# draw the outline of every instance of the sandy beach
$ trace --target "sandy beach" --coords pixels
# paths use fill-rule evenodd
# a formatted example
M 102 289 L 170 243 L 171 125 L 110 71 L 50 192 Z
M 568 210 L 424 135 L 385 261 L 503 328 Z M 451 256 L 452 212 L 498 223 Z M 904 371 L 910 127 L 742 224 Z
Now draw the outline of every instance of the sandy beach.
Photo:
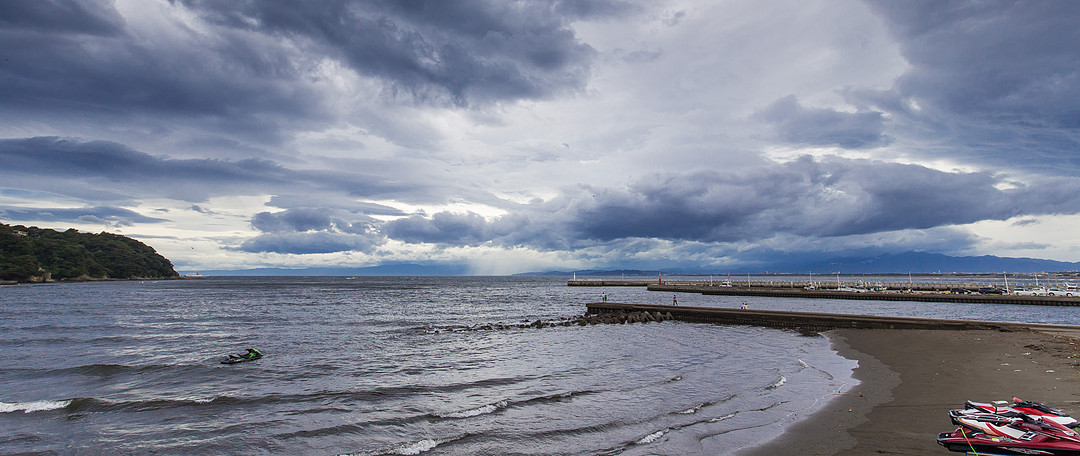
M 948 410 L 962 407 L 965 400 L 983 401 L 1008 400 L 1015 397 L 1047 403 L 1080 417 L 1080 333 L 1046 333 L 1026 331 L 1007 332 L 984 330 L 973 331 L 846 329 L 827 332 L 840 355 L 860 362 L 854 373 L 860 384 L 847 393 L 836 397 L 812 416 L 790 427 L 777 439 L 764 445 L 739 452 L 740 456 L 803 455 L 895 455 L 962 454 L 947 451 L 936 443 L 937 433 L 954 430 L 947 415 Z

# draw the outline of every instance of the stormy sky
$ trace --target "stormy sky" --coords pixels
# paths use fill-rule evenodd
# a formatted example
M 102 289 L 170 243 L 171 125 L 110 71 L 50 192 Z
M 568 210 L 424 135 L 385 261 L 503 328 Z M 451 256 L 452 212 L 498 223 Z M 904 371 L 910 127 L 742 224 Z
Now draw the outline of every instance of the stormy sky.
M 701 268 L 719 271 L 767 265 L 771 257 L 819 257 L 910 252 L 1080 260 L 1080 13 L 1080 1 L 883 1 L 498 0 L 114 1 L 0 1 L 0 222 L 123 234 L 150 244 L 183 271 L 272 267 L 362 267 L 393 263 L 460 265 L 471 275 L 596 268 Z

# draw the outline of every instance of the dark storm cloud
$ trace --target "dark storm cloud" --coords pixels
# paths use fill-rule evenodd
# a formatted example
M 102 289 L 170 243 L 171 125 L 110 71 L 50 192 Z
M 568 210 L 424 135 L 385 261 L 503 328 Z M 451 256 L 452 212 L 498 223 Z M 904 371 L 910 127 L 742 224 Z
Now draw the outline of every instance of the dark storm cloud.
M 483 217 L 475 213 L 459 214 L 444 212 L 434 214 L 431 218 L 416 215 L 388 222 L 382 226 L 382 232 L 391 238 L 410 243 L 433 243 L 459 245 L 476 245 L 490 240 L 487 223 Z
M 594 50 L 577 39 L 567 24 L 576 19 L 606 17 L 621 14 L 630 8 L 621 2 L 605 1 L 541 1 L 535 2 L 475 1 L 355 1 L 339 0 L 320 2 L 317 6 L 293 1 L 228 2 L 183 0 L 184 5 L 201 14 L 207 21 L 226 27 L 282 37 L 307 49 L 344 61 L 357 72 L 387 81 L 392 90 L 411 95 L 419 100 L 445 100 L 461 105 L 507 100 L 543 98 L 556 93 L 583 89 Z
M 156 223 L 165 221 L 164 219 L 149 217 L 127 209 L 103 206 L 101 207 L 71 208 L 35 208 L 13 207 L 0 207 L 0 219 L 11 220 L 26 220 L 67 223 L 84 223 L 117 226 L 132 226 L 136 223 Z
M 918 166 L 836 158 L 818 161 L 805 157 L 797 161 L 736 174 L 708 171 L 656 177 L 620 190 L 581 187 L 549 201 L 527 205 L 487 223 L 478 216 L 442 213 L 427 218 L 416 216 L 385 224 L 384 235 L 408 242 L 435 242 L 454 245 L 473 245 L 486 241 L 505 246 L 526 245 L 547 249 L 567 249 L 634 239 L 654 239 L 697 242 L 755 242 L 781 235 L 809 238 L 833 238 L 910 230 L 918 230 L 990 220 L 1002 220 L 1025 214 L 1075 213 L 1080 210 L 1080 201 L 1073 197 L 1080 187 L 1075 181 L 1063 179 L 1003 190 L 996 187 L 1006 183 L 989 173 L 949 173 Z
M 81 198 L 129 198 L 163 196 L 188 201 L 203 201 L 211 196 L 285 192 L 305 194 L 317 191 L 331 191 L 361 197 L 397 195 L 430 191 L 425 185 L 399 182 L 401 176 L 380 177 L 361 173 L 347 173 L 336 171 L 310 171 L 292 170 L 266 160 L 173 159 L 153 156 L 114 142 L 104 141 L 83 141 L 52 137 L 0 140 L 0 176 L 5 176 L 6 184 L 18 183 L 24 188 L 37 188 Z
M 995 2 L 969 1 L 933 1 L 899 2 L 871 0 L 870 5 L 884 17 L 910 67 L 890 91 L 853 91 L 849 101 L 874 105 L 894 116 L 898 135 L 906 134 L 915 140 L 942 142 L 942 146 L 913 153 L 944 154 L 986 165 L 1009 166 L 1051 174 L 1075 176 L 1080 170 L 1080 106 L 1075 102 L 1080 99 L 1080 29 L 1076 26 L 1080 11 L 1080 2 L 1059 0 Z
M 892 140 L 883 133 L 885 118 L 881 112 L 871 111 L 849 113 L 826 109 L 804 108 L 793 94 L 773 103 L 756 116 L 775 126 L 781 140 L 791 144 L 811 146 L 836 146 L 848 149 L 859 149 L 885 146 Z
M 166 131 L 175 126 L 156 122 L 184 119 L 209 130 L 233 133 L 247 132 L 252 141 L 278 142 L 280 129 L 286 126 L 281 119 L 288 118 L 296 125 L 327 118 L 320 107 L 323 97 L 304 84 L 297 60 L 285 47 L 275 47 L 254 37 L 225 34 L 201 37 L 197 44 L 183 39 L 142 40 L 131 34 L 109 2 L 0 2 L 0 21 L 7 21 L 0 33 L 0 100 L 0 115 L 6 115 L 11 123 L 36 119 L 56 126 L 66 118 L 70 122 L 139 125 Z
M 28 30 L 38 32 L 74 33 L 91 35 L 110 36 L 118 34 L 125 25 L 110 1 L 77 0 L 38 0 L 36 1 L 20 2 L 16 1 L 0 3 L 0 28 L 7 30 Z

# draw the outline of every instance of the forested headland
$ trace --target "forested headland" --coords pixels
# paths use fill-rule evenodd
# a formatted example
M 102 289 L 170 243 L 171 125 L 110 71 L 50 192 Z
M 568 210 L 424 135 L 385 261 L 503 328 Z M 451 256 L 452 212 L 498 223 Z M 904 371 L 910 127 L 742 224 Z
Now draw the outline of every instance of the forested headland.
M 83 233 L 71 228 L 63 232 L 36 227 L 13 226 L 0 223 L 0 281 L 41 282 L 68 280 L 149 279 L 179 278 L 170 261 L 142 242 L 124 236 L 102 232 L 98 234 Z

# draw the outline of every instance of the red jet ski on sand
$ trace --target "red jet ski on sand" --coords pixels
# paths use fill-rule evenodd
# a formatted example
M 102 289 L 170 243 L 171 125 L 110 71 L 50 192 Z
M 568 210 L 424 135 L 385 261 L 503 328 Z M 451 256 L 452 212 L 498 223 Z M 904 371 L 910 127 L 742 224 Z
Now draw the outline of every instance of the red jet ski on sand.
M 1053 421 L 1073 429 L 1075 429 L 1080 426 L 1080 422 L 1060 410 L 1038 402 L 1030 401 L 1025 401 L 1014 397 L 1011 404 L 1007 405 L 1001 405 L 990 403 L 982 403 L 970 401 L 965 402 L 965 409 L 976 409 L 991 413 L 997 413 L 1013 411 L 1026 414 L 1033 417 L 1037 417 Z
M 950 451 L 965 452 L 970 451 L 976 454 L 989 455 L 1029 455 L 1080 456 L 1080 434 L 1062 422 L 1075 423 L 1070 417 L 1060 411 L 1036 402 L 1021 401 L 1014 398 L 1012 406 L 1002 407 L 990 404 L 966 402 L 967 409 L 950 411 L 949 415 L 953 423 L 959 426 L 955 431 L 938 434 L 937 442 Z

